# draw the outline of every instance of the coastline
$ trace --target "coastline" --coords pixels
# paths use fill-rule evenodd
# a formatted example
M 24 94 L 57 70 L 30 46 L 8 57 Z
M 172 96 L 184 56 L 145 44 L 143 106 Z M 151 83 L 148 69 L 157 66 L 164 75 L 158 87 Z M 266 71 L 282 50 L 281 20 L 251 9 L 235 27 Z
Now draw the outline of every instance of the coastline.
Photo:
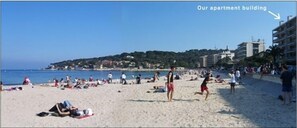
M 83 69 L 77 70 L 73 69 L 69 70 L 65 70 L 51 69 L 40 69 L 43 70 L 47 70 L 62 71 L 170 71 L 170 69 L 143 69 L 127 68 L 105 68 L 103 69 Z M 187 71 L 192 69 L 176 69 L 176 71 Z

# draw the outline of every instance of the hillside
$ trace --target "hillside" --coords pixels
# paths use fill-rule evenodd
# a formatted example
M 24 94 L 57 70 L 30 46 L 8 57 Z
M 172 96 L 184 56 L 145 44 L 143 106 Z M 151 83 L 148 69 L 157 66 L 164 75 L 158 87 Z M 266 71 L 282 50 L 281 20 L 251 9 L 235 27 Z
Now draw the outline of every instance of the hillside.
M 81 69 L 96 69 L 117 68 L 135 68 L 154 69 L 158 68 L 161 69 L 168 68 L 172 65 L 179 67 L 192 68 L 196 68 L 199 61 L 199 56 L 209 55 L 219 53 L 223 51 L 223 49 L 216 50 L 206 49 L 197 50 L 199 49 L 193 49 L 183 52 L 158 51 L 152 51 L 140 52 L 136 51 L 131 53 L 124 53 L 111 56 L 98 57 L 92 58 L 85 58 L 72 60 L 68 60 L 60 62 L 53 63 L 46 69 L 57 69 L 61 70 L 76 69 L 76 70 Z

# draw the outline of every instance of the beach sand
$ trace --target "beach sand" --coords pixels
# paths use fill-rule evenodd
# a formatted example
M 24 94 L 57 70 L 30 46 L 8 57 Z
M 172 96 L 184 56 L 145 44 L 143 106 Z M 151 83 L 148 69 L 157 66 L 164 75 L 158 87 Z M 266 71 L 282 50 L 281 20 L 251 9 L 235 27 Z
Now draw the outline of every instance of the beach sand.
M 172 102 L 167 102 L 166 93 L 153 93 L 153 86 L 159 85 L 164 85 L 165 81 L 162 79 L 155 83 L 146 83 L 143 79 L 141 85 L 130 85 L 108 84 L 96 87 L 91 87 L 88 89 L 69 89 L 61 90 L 61 88 L 36 86 L 33 88 L 30 86 L 23 86 L 25 90 L 19 91 L 5 91 L 1 92 L 1 127 L 296 127 L 296 104 L 286 105 L 282 105 L 282 102 L 276 98 L 280 93 L 272 95 L 257 90 L 258 86 L 250 84 L 248 88 L 243 85 L 235 86 L 235 94 L 230 94 L 230 86 L 214 83 L 208 84 L 210 94 L 207 100 L 204 100 L 206 95 L 194 95 L 195 92 L 200 91 L 200 85 L 203 79 L 201 78 L 197 81 L 187 81 L 192 77 L 189 75 L 185 75 L 182 80 L 175 80 L 175 90 Z M 80 109 L 91 108 L 95 115 L 84 119 L 78 119 L 70 117 L 57 117 L 53 116 L 39 117 L 35 114 L 42 112 L 46 112 L 57 103 L 68 99 L 72 104 Z

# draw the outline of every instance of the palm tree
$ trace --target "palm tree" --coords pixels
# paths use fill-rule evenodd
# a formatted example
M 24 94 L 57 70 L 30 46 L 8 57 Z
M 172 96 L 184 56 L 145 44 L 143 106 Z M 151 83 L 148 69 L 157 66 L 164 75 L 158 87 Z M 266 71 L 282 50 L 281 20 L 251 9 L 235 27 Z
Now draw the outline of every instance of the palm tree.
M 267 53 L 273 57 L 273 64 L 277 63 L 276 62 L 276 58 L 282 56 L 283 51 L 284 50 L 279 47 L 277 46 L 279 45 L 273 45 L 268 47 L 270 48 L 266 50 Z

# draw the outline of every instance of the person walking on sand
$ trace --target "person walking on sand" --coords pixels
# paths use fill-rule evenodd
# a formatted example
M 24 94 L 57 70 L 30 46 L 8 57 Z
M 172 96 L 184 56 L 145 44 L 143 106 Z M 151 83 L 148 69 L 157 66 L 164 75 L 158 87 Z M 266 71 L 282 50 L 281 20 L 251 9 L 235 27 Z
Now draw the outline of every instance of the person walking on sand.
M 111 71 L 108 75 L 108 83 L 112 83 L 112 74 Z
M 200 87 L 201 91 L 202 92 L 198 92 L 194 93 L 197 94 L 203 95 L 203 92 L 206 91 L 207 92 L 206 95 L 205 100 L 207 100 L 209 93 L 207 86 L 207 84 L 210 79 L 210 73 L 206 73 L 205 76 L 205 78 L 202 83 Z
M 282 68 L 283 71 L 282 72 L 280 78 L 282 81 L 282 86 L 283 98 L 283 102 L 284 100 L 283 104 L 286 104 L 286 100 L 288 100 L 288 104 L 290 104 L 291 100 L 292 84 L 293 75 L 292 73 L 288 71 L 288 69 L 287 65 L 283 65 Z
M 172 66 L 169 68 L 172 69 L 168 72 L 167 77 L 167 91 L 168 89 L 167 93 L 167 97 L 169 102 L 173 101 L 172 100 L 174 90 L 173 77 L 173 73 L 175 68 Z
M 230 93 L 233 94 L 235 93 L 235 89 L 236 79 L 233 71 L 231 71 L 230 75 L 231 79 L 230 81 L 230 85 L 231 89 L 230 87 Z
M 122 84 L 127 84 L 126 80 L 126 76 L 124 72 L 123 72 L 121 77 L 122 81 Z

